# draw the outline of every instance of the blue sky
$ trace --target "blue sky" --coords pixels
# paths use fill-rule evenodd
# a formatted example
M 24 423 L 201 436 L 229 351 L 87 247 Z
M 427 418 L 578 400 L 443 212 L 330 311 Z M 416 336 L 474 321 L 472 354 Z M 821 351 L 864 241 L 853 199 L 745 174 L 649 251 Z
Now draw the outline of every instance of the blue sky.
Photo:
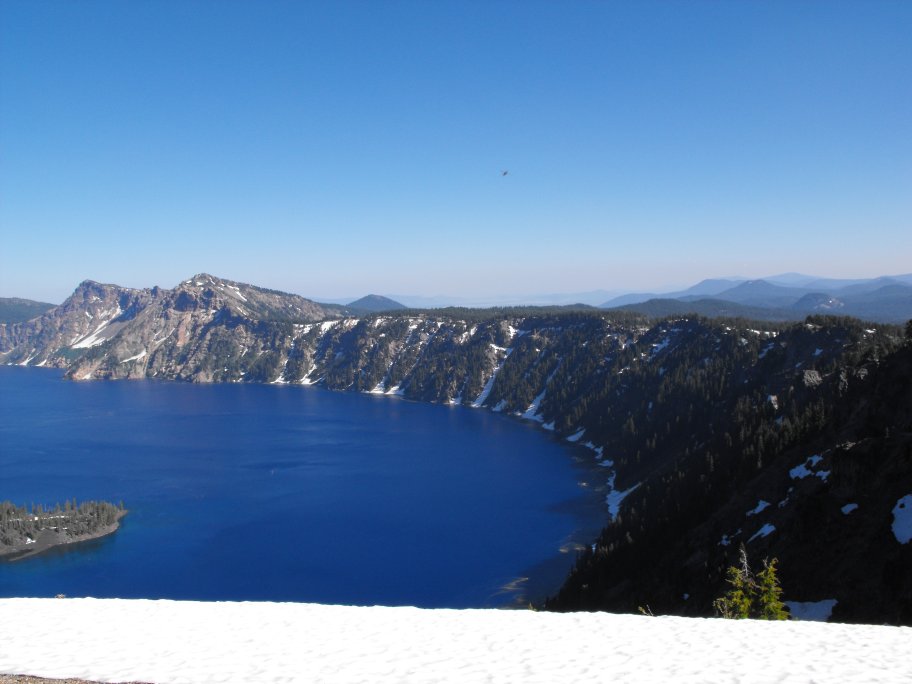
M 0 0 L 0 294 L 60 302 L 85 278 L 137 287 L 166 286 L 202 271 L 321 299 L 375 293 L 509 298 L 531 293 L 668 289 L 716 276 L 758 277 L 792 270 L 839 278 L 912 272 L 912 3 L 908 2 L 417 2 L 155 2 L 33 2 Z

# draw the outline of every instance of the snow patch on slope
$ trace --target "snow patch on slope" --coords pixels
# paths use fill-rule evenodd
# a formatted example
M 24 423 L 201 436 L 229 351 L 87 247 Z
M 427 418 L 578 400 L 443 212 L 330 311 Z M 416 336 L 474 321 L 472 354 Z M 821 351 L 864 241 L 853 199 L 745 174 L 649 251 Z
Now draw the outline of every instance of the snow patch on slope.
M 758 514 L 764 510 L 771 505 L 768 501 L 760 499 L 754 509 L 746 512 L 746 516 L 750 517 Z
M 83 337 L 70 346 L 75 349 L 88 348 L 102 344 L 106 341 L 106 338 L 101 334 L 104 329 L 111 321 L 108 320 L 101 323 L 93 332 L 88 335 Z
M 898 500 L 892 511 L 894 519 L 892 525 L 892 530 L 895 537 L 900 544 L 904 544 L 909 543 L 912 538 L 912 492 Z
M 579 441 L 585 433 L 585 429 L 579 429 L 577 432 L 567 437 L 566 436 L 566 441 L 575 443 Z
M 823 458 L 819 455 L 812 455 L 803 463 L 790 470 L 790 475 L 791 479 L 801 479 L 816 474 L 813 469 Z M 826 476 L 830 473 L 827 471 L 821 471 L 827 473 L 820 478 L 826 480 Z
M 641 483 L 638 483 L 627 489 L 622 491 L 612 489 L 606 497 L 605 502 L 608 508 L 609 519 L 613 519 L 617 517 L 619 513 L 621 505 L 626 497 L 638 488 Z M 613 487 L 614 478 L 613 475 L 609 484 Z
M 775 526 L 771 524 L 767 523 L 762 526 L 757 532 L 748 539 L 748 544 L 758 538 L 764 538 L 776 530 Z
M 807 602 L 785 601 L 785 605 L 788 606 L 791 616 L 793 620 L 821 622 L 826 622 L 831 615 L 833 609 L 837 603 L 837 599 L 826 599 L 815 602 Z
M 136 355 L 122 360 L 121 363 L 125 363 L 129 362 L 143 359 L 147 353 L 145 349 L 143 351 Z
M 499 348 L 492 344 L 491 346 L 503 351 L 505 352 L 504 358 L 500 363 L 496 365 L 490 377 L 487 381 L 480 394 L 470 405 L 474 408 L 478 408 L 482 406 L 487 399 L 492 389 L 497 376 L 502 368 L 504 363 L 512 352 L 512 348 L 508 349 Z

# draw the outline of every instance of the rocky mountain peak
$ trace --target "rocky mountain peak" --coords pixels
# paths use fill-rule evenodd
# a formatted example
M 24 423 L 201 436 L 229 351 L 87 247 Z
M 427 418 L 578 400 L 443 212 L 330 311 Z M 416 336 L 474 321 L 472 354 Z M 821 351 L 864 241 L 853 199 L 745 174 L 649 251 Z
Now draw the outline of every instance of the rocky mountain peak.
M 207 273 L 199 273 L 182 282 L 177 285 L 176 290 L 183 289 L 195 289 L 209 287 L 217 287 L 220 285 L 224 285 L 227 281 Z
M 75 368 L 77 378 L 118 376 L 141 377 L 146 373 L 153 349 L 168 349 L 173 342 L 178 349 L 213 325 L 254 326 L 266 321 L 303 323 L 339 317 L 337 313 L 302 297 L 273 291 L 200 273 L 170 289 L 156 288 L 139 290 L 84 280 L 63 304 L 30 321 L 5 327 L 0 333 L 0 362 Z M 125 359 L 137 360 L 129 365 L 117 366 Z M 217 327 L 220 334 L 229 334 Z

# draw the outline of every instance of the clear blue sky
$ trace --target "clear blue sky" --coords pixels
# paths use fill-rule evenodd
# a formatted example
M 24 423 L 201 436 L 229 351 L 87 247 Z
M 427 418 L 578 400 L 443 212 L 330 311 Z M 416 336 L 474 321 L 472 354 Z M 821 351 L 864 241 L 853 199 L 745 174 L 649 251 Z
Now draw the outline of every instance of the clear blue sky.
M 721 2 L 442 2 L 349 2 L 119 1 L 39 2 L 0 0 L 0 294 L 60 302 L 85 278 L 137 287 L 166 286 L 201 271 L 318 298 L 380 293 L 482 295 L 577 291 L 659 289 L 726 275 L 757 277 L 791 270 L 840 278 L 912 272 L 912 2 Z

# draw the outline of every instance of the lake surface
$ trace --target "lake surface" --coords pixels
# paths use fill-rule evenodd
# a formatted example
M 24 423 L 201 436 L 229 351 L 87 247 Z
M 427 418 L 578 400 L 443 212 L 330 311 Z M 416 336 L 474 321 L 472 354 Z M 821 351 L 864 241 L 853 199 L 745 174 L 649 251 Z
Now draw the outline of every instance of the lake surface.
M 0 596 L 79 596 L 216 600 L 259 600 L 436 607 L 477 607 L 506 605 L 556 591 L 573 561 L 572 544 L 592 542 L 606 516 L 589 451 L 560 443 L 533 426 L 485 411 L 301 387 L 250 385 L 199 385 L 150 381 L 70 382 L 55 370 L 0 366 L 0 500 L 49 505 L 66 499 L 123 501 L 130 512 L 115 535 L 14 563 L 0 563 Z M 504 588 L 522 576 L 517 588 Z

